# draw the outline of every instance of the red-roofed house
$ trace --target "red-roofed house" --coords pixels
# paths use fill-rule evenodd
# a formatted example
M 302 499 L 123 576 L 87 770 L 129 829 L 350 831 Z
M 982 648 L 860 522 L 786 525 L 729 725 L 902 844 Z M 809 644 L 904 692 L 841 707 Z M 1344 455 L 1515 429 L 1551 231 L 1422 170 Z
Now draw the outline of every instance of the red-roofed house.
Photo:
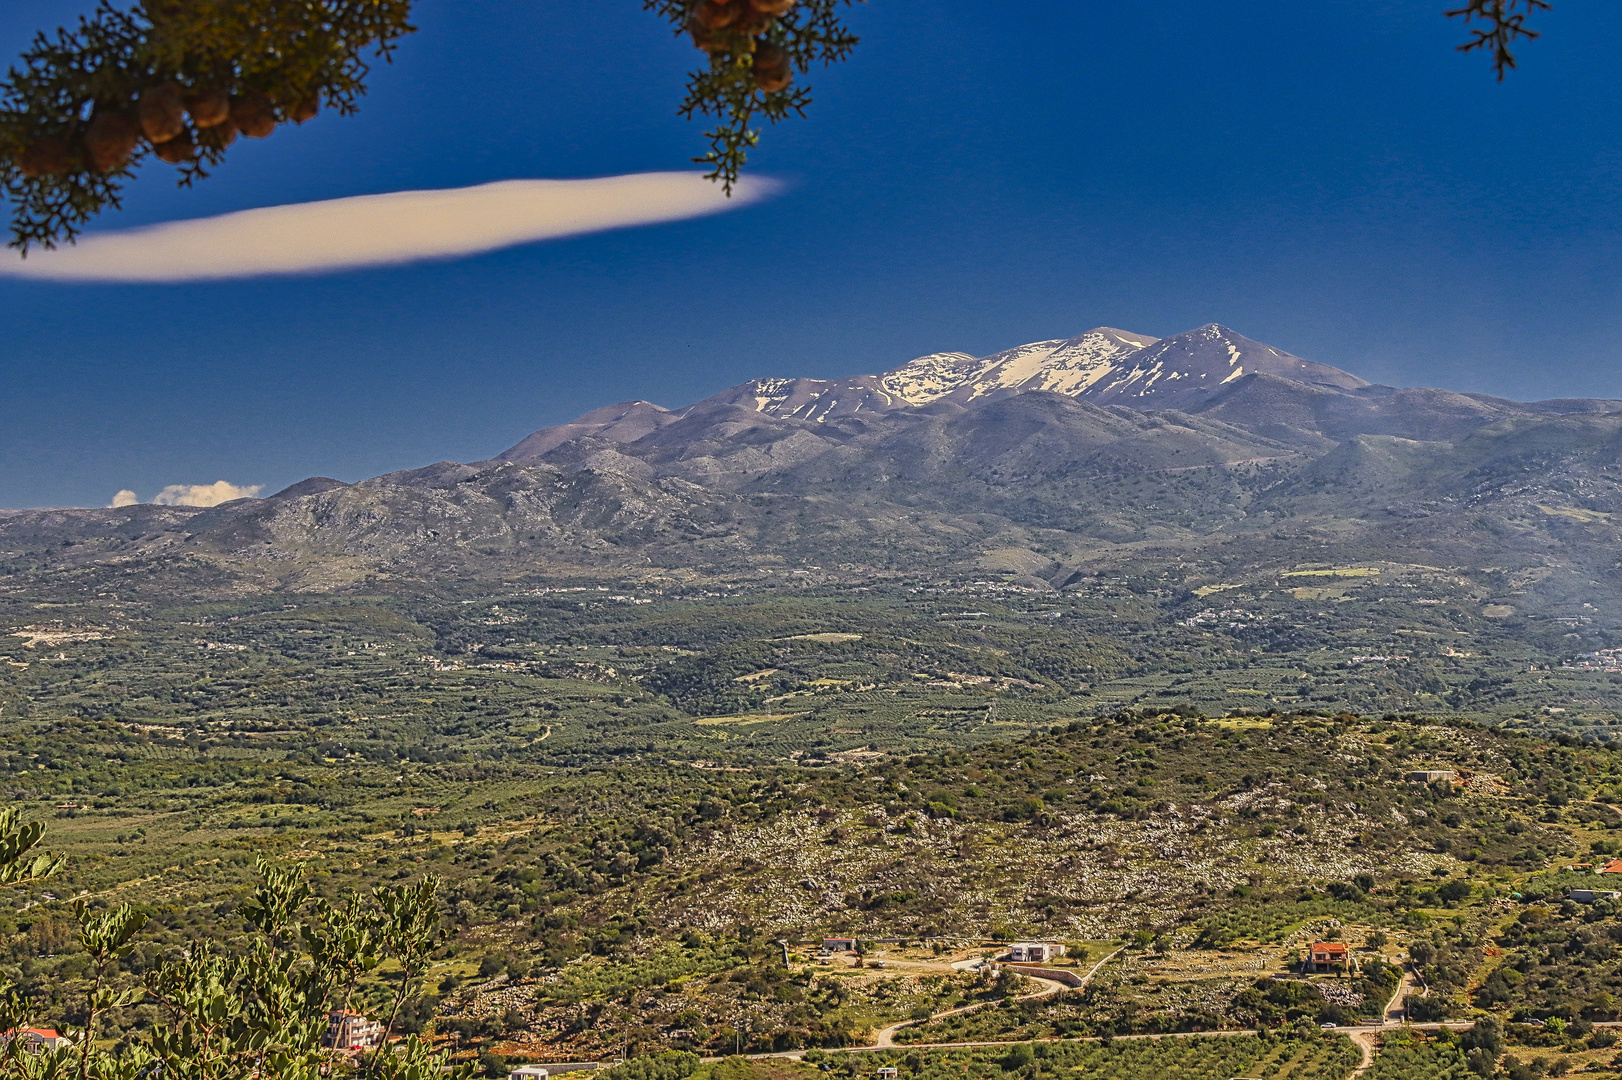
M 0 1033 L 0 1043 L 6 1043 L 14 1039 L 20 1039 L 26 1049 L 33 1051 L 53 1050 L 62 1045 L 71 1045 L 71 1040 L 52 1029 L 24 1029 Z
M 1316 942 L 1311 944 L 1308 950 L 1308 963 L 1315 969 L 1339 967 L 1343 968 L 1347 965 L 1349 956 L 1348 947 L 1342 942 Z
M 1599 868 L 1598 873 L 1609 873 L 1622 874 L 1622 858 L 1608 860 Z

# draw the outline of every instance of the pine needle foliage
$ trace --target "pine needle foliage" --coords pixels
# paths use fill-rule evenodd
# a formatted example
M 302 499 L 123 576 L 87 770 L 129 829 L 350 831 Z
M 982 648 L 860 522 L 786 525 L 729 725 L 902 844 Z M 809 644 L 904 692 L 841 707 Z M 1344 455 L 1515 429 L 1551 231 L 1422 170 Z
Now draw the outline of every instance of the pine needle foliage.
M 708 65 L 689 74 L 686 95 L 677 112 L 687 119 L 702 115 L 716 118 L 716 126 L 704 134 L 710 141 L 710 151 L 692 160 L 711 167 L 708 178 L 719 181 L 730 194 L 746 161 L 748 150 L 758 143 L 759 131 L 750 125 L 758 118 L 774 125 L 792 115 L 803 116 L 812 99 L 810 86 L 791 85 L 792 71 L 807 74 L 814 63 L 831 64 L 845 60 L 860 41 L 840 19 L 841 11 L 856 0 L 801 0 L 776 16 L 757 10 L 782 5 L 741 0 L 718 4 L 713 0 L 644 0 L 644 7 L 672 23 L 678 36 L 689 36 L 697 48 L 708 54 Z M 773 80 L 769 71 L 782 68 L 783 76 Z M 710 12 L 718 9 L 725 14 L 711 17 Z M 708 22 L 725 23 L 712 28 Z
M 1551 9 L 1551 4 L 1546 0 L 1470 0 L 1465 6 L 1445 12 L 1450 18 L 1462 18 L 1469 27 L 1470 40 L 1457 47 L 1462 52 L 1485 51 L 1491 53 L 1498 81 L 1503 81 L 1508 71 L 1518 66 L 1512 47 L 1518 41 L 1535 39 L 1541 35 L 1526 27 L 1526 19 L 1534 12 Z
M 410 31 L 410 0 L 145 0 L 125 10 L 105 1 L 73 28 L 39 34 L 0 84 L 0 189 L 13 207 L 11 246 L 24 251 L 72 240 L 97 213 L 119 207 L 123 185 L 154 157 L 178 169 L 180 186 L 190 185 L 220 164 L 239 133 L 262 138 L 281 123 L 305 121 L 323 106 L 345 115 L 355 112 L 373 59 L 387 59 L 397 40 Z

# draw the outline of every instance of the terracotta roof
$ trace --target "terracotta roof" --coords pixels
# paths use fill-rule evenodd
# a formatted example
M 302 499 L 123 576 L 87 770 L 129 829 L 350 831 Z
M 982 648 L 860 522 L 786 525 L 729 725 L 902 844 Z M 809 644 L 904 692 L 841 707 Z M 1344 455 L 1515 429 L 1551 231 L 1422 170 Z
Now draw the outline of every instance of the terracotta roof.
M 1622 873 L 1622 858 L 1612 859 L 1604 864 L 1598 871 L 1600 873 Z
M 1347 947 L 1344 943 L 1332 942 L 1318 942 L 1312 944 L 1310 948 L 1314 952 L 1343 953 L 1347 951 Z

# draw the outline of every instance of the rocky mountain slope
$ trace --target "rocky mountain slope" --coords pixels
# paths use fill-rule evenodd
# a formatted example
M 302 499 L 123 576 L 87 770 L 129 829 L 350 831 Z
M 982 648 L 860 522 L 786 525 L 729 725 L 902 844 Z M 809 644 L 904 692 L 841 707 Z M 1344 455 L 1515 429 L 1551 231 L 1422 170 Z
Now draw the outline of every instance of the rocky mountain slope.
M 1613 596 L 1622 498 L 1622 402 L 1580 400 L 1525 403 L 1439 390 L 1385 388 L 1210 325 L 1163 340 L 1106 328 L 983 357 L 929 355 L 885 373 L 837 380 L 758 379 L 675 411 L 642 401 L 609 406 L 532 435 L 486 463 L 445 463 L 350 484 L 316 478 L 271 496 L 200 511 L 162 506 L 0 513 L 0 548 L 15 588 L 39 573 L 75 568 L 90 583 L 160 562 L 192 577 L 198 587 L 336 589 L 366 582 L 427 582 L 659 566 L 729 574 L 782 564 L 845 567 L 847 575 L 1011 571 L 1022 581 L 1057 586 L 1101 565 L 1171 562 L 1201 574 L 1373 559 L 1500 570 L 1528 608 Z

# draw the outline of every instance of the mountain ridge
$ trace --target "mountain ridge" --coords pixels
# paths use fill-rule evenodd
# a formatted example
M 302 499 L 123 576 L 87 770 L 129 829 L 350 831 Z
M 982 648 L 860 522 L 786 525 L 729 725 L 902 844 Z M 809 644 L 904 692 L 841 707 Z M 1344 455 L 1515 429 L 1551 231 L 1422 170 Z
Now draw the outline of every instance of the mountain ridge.
M 558 448 L 581 439 L 629 445 L 654 436 L 653 443 L 669 442 L 661 430 L 692 417 L 747 428 L 739 410 L 781 420 L 821 424 L 944 405 L 970 405 L 1020 393 L 1047 392 L 1137 411 L 1163 410 L 1220 414 L 1221 419 L 1311 442 L 1344 437 L 1384 423 L 1388 434 L 1412 434 L 1439 420 L 1444 430 L 1461 432 L 1516 412 L 1602 411 L 1622 405 L 1589 398 L 1524 404 L 1486 395 L 1379 386 L 1338 368 L 1305 359 L 1245 337 L 1220 324 L 1212 323 L 1165 339 L 1101 326 L 1071 338 L 1037 341 L 981 357 L 952 352 L 928 354 L 881 373 L 840 378 L 764 377 L 750 380 L 675 410 L 643 401 L 624 402 L 595 409 L 567 423 L 538 430 L 492 459 L 516 462 L 547 459 Z M 1298 423 L 1285 425 L 1279 414 L 1294 414 Z M 1242 404 L 1262 396 L 1270 401 Z
M 637 400 L 603 407 L 534 433 L 485 462 L 441 462 L 352 483 L 314 477 L 269 496 L 206 509 L 148 506 L 98 510 L 0 511 L 0 548 L 22 575 L 71 573 L 128 586 L 131 565 L 165 566 L 165 588 L 337 591 L 387 583 L 413 589 L 448 581 L 612 573 L 757 574 L 787 564 L 842 566 L 847 577 L 1011 572 L 1030 588 L 1059 588 L 1102 565 L 1166 564 L 1188 575 L 1258 573 L 1305 563 L 1387 560 L 1491 569 L 1520 584 L 1504 592 L 1525 610 L 1555 610 L 1579 595 L 1594 603 L 1622 589 L 1614 548 L 1622 542 L 1622 402 L 1578 398 L 1529 403 L 1443 390 L 1379 386 L 1211 325 L 1163 340 L 1106 328 L 979 357 L 936 353 L 883 373 L 838 380 L 756 379 L 676 410 Z

